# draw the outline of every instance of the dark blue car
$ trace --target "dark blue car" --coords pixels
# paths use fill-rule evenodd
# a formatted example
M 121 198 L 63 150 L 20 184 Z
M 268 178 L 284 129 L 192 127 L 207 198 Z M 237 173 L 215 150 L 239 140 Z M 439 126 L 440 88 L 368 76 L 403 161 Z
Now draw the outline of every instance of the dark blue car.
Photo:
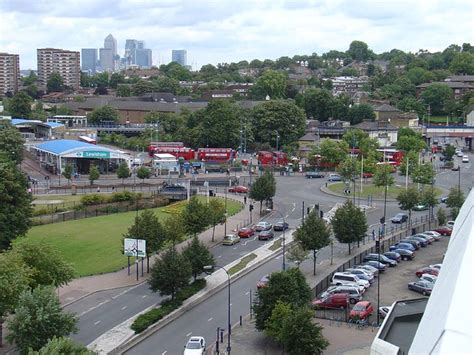
M 397 243 L 391 246 L 390 246 L 389 250 L 392 251 L 396 250 L 397 249 L 406 249 L 411 251 L 415 251 L 415 247 L 411 244 L 407 243 Z

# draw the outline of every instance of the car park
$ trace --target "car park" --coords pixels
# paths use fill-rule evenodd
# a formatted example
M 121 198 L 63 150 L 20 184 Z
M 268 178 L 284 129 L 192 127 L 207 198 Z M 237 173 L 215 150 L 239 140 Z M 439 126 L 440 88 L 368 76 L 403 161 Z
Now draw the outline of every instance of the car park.
M 388 314 L 390 311 L 392 307 L 390 306 L 382 306 L 381 308 L 380 306 L 378 311 L 381 318 L 385 318 Z
M 426 247 L 429 243 L 427 239 L 416 236 L 411 236 L 404 238 L 406 241 L 413 240 L 417 241 L 420 245 L 422 247 Z
M 282 221 L 278 221 L 273 227 L 274 231 L 283 231 L 289 228 L 289 224 L 286 222 Z
M 234 234 L 229 234 L 225 236 L 222 244 L 225 245 L 234 245 L 239 242 L 240 242 L 240 237 Z
M 257 289 L 259 289 L 267 286 L 269 281 L 269 274 L 265 275 L 257 282 Z
M 417 282 L 412 282 L 408 283 L 408 289 L 422 294 L 425 296 L 430 295 L 432 290 L 432 284 L 428 282 L 424 281 L 415 281 Z
M 386 268 L 386 265 L 378 261 L 374 260 L 370 260 L 364 263 L 371 266 L 372 266 L 378 269 L 380 273 L 381 272 L 384 272 Z
M 415 255 L 414 251 L 411 251 L 407 249 L 396 249 L 392 251 L 398 253 L 401 257 L 402 260 L 412 260 L 415 256 Z
M 204 338 L 200 336 L 192 336 L 188 341 L 186 345 L 185 344 L 185 349 L 183 355 L 201 355 L 205 354 L 206 348 L 206 343 Z
M 347 270 L 345 271 L 355 275 L 359 278 L 363 280 L 369 281 L 369 283 L 373 283 L 374 281 L 374 274 L 366 270 L 353 268 L 345 269 Z
M 391 251 L 393 251 L 396 249 L 406 249 L 411 251 L 415 251 L 416 250 L 414 246 L 410 243 L 406 243 L 400 242 L 389 247 L 390 252 Z
M 393 267 L 397 265 L 397 261 L 391 259 L 387 257 L 382 254 L 372 253 L 365 255 L 364 259 L 363 260 L 364 262 L 371 261 L 379 261 L 384 264 L 388 265 L 391 267 Z
M 350 301 L 347 293 L 336 293 L 332 294 L 325 295 L 327 296 L 323 298 L 315 298 L 312 302 L 312 306 L 317 309 L 343 309 L 347 308 Z
M 268 222 L 264 221 L 260 221 L 262 222 L 257 223 L 255 227 L 255 231 L 259 231 L 258 232 L 267 230 L 271 230 L 272 228 L 272 224 Z
M 248 238 L 254 235 L 255 233 L 255 232 L 252 228 L 244 227 L 245 228 L 240 228 L 238 232 L 238 236 L 242 238 Z
M 238 185 L 239 186 L 234 186 L 229 188 L 228 191 L 234 193 L 246 193 L 248 192 L 248 188 L 244 186 Z
M 451 236 L 452 230 L 452 228 L 445 226 L 440 226 L 442 227 L 435 228 L 434 231 L 442 235 L 443 236 Z
M 369 301 L 361 301 L 356 304 L 355 304 L 353 308 L 350 312 L 349 318 L 352 319 L 361 319 L 361 320 L 369 318 L 371 314 L 372 314 L 374 310 L 373 307 Z
M 328 181 L 333 182 L 342 181 L 342 179 L 340 175 L 336 174 L 330 174 L 328 180 Z
M 337 272 L 332 276 L 331 283 L 332 284 L 337 286 L 342 285 L 357 285 L 363 288 L 362 291 L 370 286 L 370 283 L 366 280 L 361 279 L 357 277 L 357 275 L 352 274 L 348 272 Z
M 419 234 L 415 234 L 414 237 L 421 238 L 423 238 L 430 244 L 435 241 L 436 241 L 436 238 L 435 238 L 431 235 L 423 233 L 417 233 Z
M 260 240 L 269 240 L 275 237 L 272 231 L 270 230 L 264 230 L 259 233 L 258 238 Z
M 462 158 L 462 162 L 465 163 L 469 163 L 469 159 L 468 155 L 463 155 Z
M 428 267 L 424 267 L 419 269 L 415 272 L 415 275 L 419 278 L 424 274 L 428 274 L 436 276 L 440 275 L 439 274 L 439 269 L 435 268 Z
M 379 270 L 376 268 L 370 265 L 366 264 L 361 264 L 363 265 L 356 265 L 352 268 L 366 270 L 374 275 L 374 277 L 377 277 Z
M 319 172 L 314 171 L 310 171 L 306 173 L 305 176 L 307 179 L 320 178 L 324 178 L 324 174 L 323 174 Z
M 400 243 L 406 243 L 410 244 L 417 250 L 421 248 L 421 245 L 419 241 L 411 239 L 405 238 L 400 240 Z
M 433 237 L 435 240 L 436 241 L 442 240 L 441 239 L 441 234 L 435 231 L 426 231 L 421 234 L 424 235 L 425 235 Z
M 397 262 L 400 262 L 402 259 L 400 254 L 394 251 L 388 251 L 390 252 L 385 252 L 383 255 L 388 258 Z
M 434 285 L 437 279 L 437 276 L 428 274 L 423 274 L 422 276 L 421 274 L 420 280 L 426 281 L 432 283 Z
M 333 286 L 329 287 L 326 291 L 322 293 L 320 297 L 323 298 L 330 294 L 341 293 L 347 294 L 349 298 L 349 302 L 352 304 L 356 303 L 362 299 L 362 292 L 361 292 L 359 287 L 355 286 L 345 285 L 341 286 Z
M 391 218 L 391 222 L 396 224 L 400 224 L 405 222 L 408 221 L 408 215 L 404 213 L 398 213 L 393 217 Z

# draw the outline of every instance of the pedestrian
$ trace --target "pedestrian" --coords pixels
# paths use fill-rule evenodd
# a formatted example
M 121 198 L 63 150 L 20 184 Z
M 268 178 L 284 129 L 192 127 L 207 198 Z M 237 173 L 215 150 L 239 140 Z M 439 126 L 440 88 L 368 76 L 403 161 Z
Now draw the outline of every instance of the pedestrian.
M 100 187 L 98 185 L 97 189 L 97 193 L 100 193 Z
M 244 196 L 244 204 L 248 203 L 247 202 L 247 196 Z
M 112 192 L 116 191 L 115 190 L 115 186 L 112 186 Z

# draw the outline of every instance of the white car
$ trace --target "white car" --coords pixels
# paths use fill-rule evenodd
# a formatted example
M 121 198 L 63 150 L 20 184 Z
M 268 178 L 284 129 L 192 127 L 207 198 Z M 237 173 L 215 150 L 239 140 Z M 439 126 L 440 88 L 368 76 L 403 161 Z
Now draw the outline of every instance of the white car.
M 254 229 L 256 230 L 254 231 L 258 231 L 271 230 L 272 228 L 272 224 L 268 222 L 264 221 L 262 221 L 257 224 L 256 225 Z
M 379 307 L 379 313 L 381 317 L 381 318 L 385 318 L 390 311 L 392 307 L 390 306 L 381 306 L 383 307 Z
M 462 162 L 465 163 L 469 163 L 469 157 L 467 155 L 463 155 L 462 158 Z
M 432 237 L 437 241 L 438 241 L 442 238 L 441 234 L 435 231 L 426 231 L 421 234 L 427 235 Z
M 437 279 L 437 276 L 429 274 L 423 274 L 420 278 L 420 280 L 426 281 L 434 285 Z
M 204 338 L 200 336 L 194 336 L 190 338 L 185 346 L 185 349 L 183 355 L 202 355 L 205 353 L 206 347 L 206 343 Z
M 434 265 L 429 265 L 430 268 L 434 268 L 440 270 L 441 270 L 442 264 L 432 264 Z
M 370 285 L 369 281 L 358 278 L 357 275 L 352 274 L 348 272 L 336 272 L 333 276 L 331 282 L 331 284 L 338 286 L 341 285 L 357 285 L 361 287 L 361 291 L 364 292 Z
M 463 152 L 461 150 L 457 150 L 456 152 L 455 150 L 456 155 L 459 157 L 463 157 Z
M 453 229 L 455 221 L 451 221 L 453 220 L 449 221 L 446 223 L 446 226 L 452 229 Z

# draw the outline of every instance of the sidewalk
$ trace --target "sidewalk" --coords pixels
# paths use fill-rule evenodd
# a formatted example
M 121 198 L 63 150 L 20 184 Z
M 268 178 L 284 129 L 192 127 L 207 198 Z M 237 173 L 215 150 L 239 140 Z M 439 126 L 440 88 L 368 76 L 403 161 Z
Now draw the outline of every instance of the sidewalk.
M 69 304 L 79 300 L 84 297 L 93 293 L 104 290 L 136 285 L 146 281 L 148 275 L 146 272 L 142 278 L 140 271 L 138 282 L 136 279 L 136 270 L 134 265 L 132 265 L 130 275 L 128 275 L 127 267 L 121 270 L 116 272 L 79 278 L 72 281 L 68 284 L 58 289 L 58 293 L 60 300 L 63 305 Z M 245 225 L 249 224 L 250 220 L 250 216 L 248 208 L 249 199 L 247 203 L 241 211 L 227 219 L 227 234 Z M 209 248 L 216 246 L 221 242 L 224 235 L 224 225 L 217 225 L 215 231 L 215 241 L 212 243 L 212 227 L 199 235 L 199 239 Z M 260 218 L 258 208 L 255 206 L 252 216 L 252 220 L 255 224 Z M 244 197 L 234 194 L 227 194 L 227 198 L 236 200 L 243 203 Z M 177 245 L 177 249 L 180 250 L 186 246 L 189 241 L 186 240 Z M 150 266 L 152 265 L 157 256 L 150 257 Z M 224 197 L 224 195 L 219 195 L 219 197 Z

